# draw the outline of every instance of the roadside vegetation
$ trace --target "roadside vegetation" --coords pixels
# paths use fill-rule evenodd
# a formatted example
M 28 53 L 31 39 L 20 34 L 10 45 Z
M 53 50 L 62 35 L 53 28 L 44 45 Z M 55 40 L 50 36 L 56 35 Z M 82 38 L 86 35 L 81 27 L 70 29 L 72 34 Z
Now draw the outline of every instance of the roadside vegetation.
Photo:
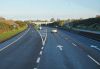
M 33 26 L 35 30 L 39 30 L 40 29 L 40 25 L 36 24 L 33 24 Z
M 0 18 L 0 42 L 2 42 L 14 36 L 23 31 L 27 28 L 26 22 L 22 21 L 19 21 L 7 20 L 3 18 Z
M 80 29 L 85 30 L 96 31 L 100 31 L 100 17 L 96 17 L 94 18 L 84 19 L 80 19 L 74 20 L 76 19 L 71 20 L 67 19 L 69 20 L 60 20 L 56 21 L 51 24 L 47 25 L 49 26 L 56 27 L 57 26 L 64 29 L 70 29 L 68 30 L 73 29 Z
M 80 29 L 87 30 L 96 31 L 100 31 L 100 18 L 91 18 L 87 19 L 81 20 L 76 20 L 70 23 L 73 25 L 71 25 L 73 29 Z
M 55 21 L 52 23 L 47 25 L 49 26 L 56 27 L 56 26 L 61 27 L 63 27 L 65 23 L 64 24 L 64 20 L 58 20 L 60 21 Z

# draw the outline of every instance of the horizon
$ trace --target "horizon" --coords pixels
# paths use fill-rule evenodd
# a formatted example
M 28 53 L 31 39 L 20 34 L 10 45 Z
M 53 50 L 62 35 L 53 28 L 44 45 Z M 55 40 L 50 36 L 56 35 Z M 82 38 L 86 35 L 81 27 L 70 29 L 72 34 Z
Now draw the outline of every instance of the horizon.
M 1 10 L 0 12 L 0 16 L 8 19 L 21 20 L 35 20 L 39 19 L 40 20 L 44 19 L 49 20 L 50 18 L 61 19 L 78 19 L 82 18 L 83 19 L 95 17 L 96 15 L 100 15 L 100 8 L 99 10 L 100 3 L 99 5 L 100 1 L 100 0 L 91 0 L 93 1 L 89 0 L 88 1 L 86 0 L 85 1 L 79 0 L 9 0 L 11 1 L 4 0 L 0 0 L 0 6 Z

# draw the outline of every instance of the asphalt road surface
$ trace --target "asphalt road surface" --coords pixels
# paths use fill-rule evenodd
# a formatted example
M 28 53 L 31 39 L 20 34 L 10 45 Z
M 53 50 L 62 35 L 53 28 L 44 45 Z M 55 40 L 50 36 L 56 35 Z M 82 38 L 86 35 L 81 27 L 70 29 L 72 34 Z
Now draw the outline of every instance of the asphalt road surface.
M 40 62 L 38 63 L 38 67 L 36 68 L 41 69 L 100 69 L 100 42 L 95 41 L 91 39 L 89 39 L 85 37 L 75 34 L 65 31 L 58 29 L 58 32 L 56 33 L 51 33 L 52 28 L 47 27 L 47 28 L 45 27 L 44 29 L 47 29 L 47 39 L 44 47 L 43 52 L 40 58 Z
M 10 40 L 9 40 L 2 44 L 0 44 L 0 46 L 5 46 L 3 47 L 5 48 L 1 47 L 0 52 L 0 69 L 32 69 L 36 66 L 36 62 L 38 55 L 39 52 L 41 48 L 42 44 L 40 36 L 33 28 L 32 26 L 28 26 L 30 27 L 25 31 L 15 37 Z
M 52 28 L 48 27 L 44 27 L 39 31 L 38 32 L 34 30 L 35 29 L 31 26 L 29 26 L 29 28 L 25 31 L 16 36 L 9 40 L 5 42 L 0 44 L 0 69 L 100 69 L 100 42 L 87 38 L 77 34 L 70 33 L 70 32 L 58 29 L 58 32 L 56 33 L 51 33 Z

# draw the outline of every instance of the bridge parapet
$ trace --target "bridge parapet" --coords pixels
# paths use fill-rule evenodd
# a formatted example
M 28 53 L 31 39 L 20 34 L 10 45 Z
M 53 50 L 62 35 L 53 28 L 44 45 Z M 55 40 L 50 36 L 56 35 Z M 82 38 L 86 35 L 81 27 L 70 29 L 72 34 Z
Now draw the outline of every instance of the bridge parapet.
M 32 23 L 40 25 L 43 24 L 49 24 L 53 22 L 32 22 Z

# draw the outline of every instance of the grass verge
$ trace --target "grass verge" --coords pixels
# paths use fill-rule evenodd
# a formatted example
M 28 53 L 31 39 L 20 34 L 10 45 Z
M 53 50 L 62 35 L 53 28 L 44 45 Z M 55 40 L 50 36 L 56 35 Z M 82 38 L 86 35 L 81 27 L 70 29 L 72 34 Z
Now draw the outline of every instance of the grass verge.
M 24 27 L 17 29 L 6 32 L 0 34 L 0 43 L 6 41 L 8 39 L 9 39 L 14 36 L 23 31 L 28 27 L 26 26 L 25 25 Z

